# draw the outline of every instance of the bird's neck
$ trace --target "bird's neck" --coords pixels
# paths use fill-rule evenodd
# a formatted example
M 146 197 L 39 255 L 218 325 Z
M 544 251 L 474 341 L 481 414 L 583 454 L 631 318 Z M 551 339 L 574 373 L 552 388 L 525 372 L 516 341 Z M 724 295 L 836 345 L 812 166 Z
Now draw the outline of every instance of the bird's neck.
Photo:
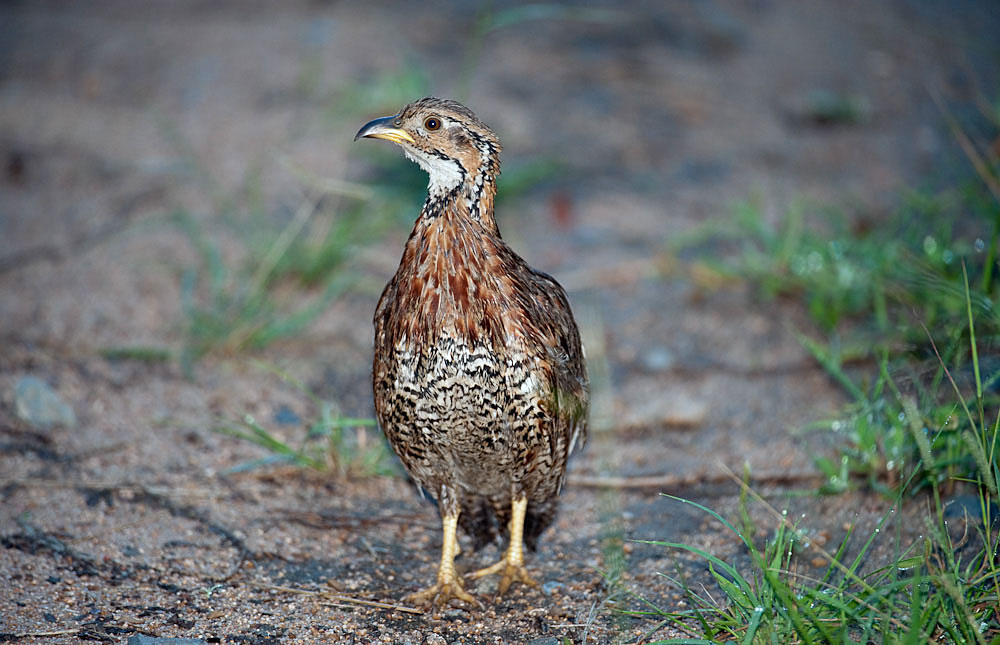
M 493 214 L 496 191 L 496 179 L 500 171 L 498 154 L 491 148 L 487 147 L 480 151 L 477 160 L 466 159 L 467 163 L 460 164 L 453 160 L 451 164 L 456 170 L 453 182 L 444 182 L 429 169 L 430 180 L 428 197 L 422 210 L 420 219 L 428 223 L 438 217 L 446 217 L 469 221 L 479 225 L 490 234 L 501 237 Z M 475 169 L 469 172 L 463 168 L 474 164 Z
M 494 215 L 495 186 L 491 183 L 479 190 L 464 184 L 448 192 L 430 193 L 423 207 L 417 223 L 417 228 L 439 225 L 455 225 L 457 231 L 480 229 L 485 233 L 499 238 L 500 234 Z
M 411 338 L 433 338 L 447 328 L 473 342 L 484 335 L 494 334 L 498 338 L 504 337 L 504 321 L 495 314 L 504 310 L 499 302 L 510 290 L 502 263 L 509 257 L 508 248 L 501 238 L 493 216 L 494 183 L 491 179 L 480 183 L 467 182 L 445 194 L 430 194 L 409 238 L 395 279 L 400 310 L 420 314 L 406 316 L 405 336 Z

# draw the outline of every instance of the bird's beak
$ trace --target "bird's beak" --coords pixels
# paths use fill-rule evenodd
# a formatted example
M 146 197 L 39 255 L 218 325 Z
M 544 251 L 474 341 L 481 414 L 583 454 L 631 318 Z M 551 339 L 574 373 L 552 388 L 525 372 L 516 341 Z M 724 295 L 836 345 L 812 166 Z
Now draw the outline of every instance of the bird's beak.
M 394 116 L 388 116 L 373 120 L 366 124 L 359 130 L 354 139 L 356 141 L 361 138 L 374 138 L 385 139 L 398 144 L 415 144 L 414 139 L 404 130 L 394 127 L 394 120 L 398 117 Z

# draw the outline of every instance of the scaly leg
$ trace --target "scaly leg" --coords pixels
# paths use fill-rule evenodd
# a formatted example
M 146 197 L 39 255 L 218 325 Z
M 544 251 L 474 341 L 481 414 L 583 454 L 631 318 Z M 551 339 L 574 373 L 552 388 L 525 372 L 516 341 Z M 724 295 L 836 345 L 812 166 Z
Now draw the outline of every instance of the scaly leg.
M 538 586 L 537 582 L 530 576 L 524 566 L 523 535 L 524 522 L 528 503 L 526 498 L 513 500 L 509 529 L 509 544 L 503 559 L 492 565 L 469 574 L 473 579 L 497 573 L 502 573 L 498 586 L 498 595 L 504 594 L 512 582 L 521 582 L 530 586 Z
M 454 560 L 459 550 L 456 533 L 458 517 L 457 513 L 442 516 L 443 539 L 441 559 L 438 571 L 436 584 L 427 589 L 411 594 L 407 597 L 407 601 L 419 605 L 431 605 L 446 606 L 452 599 L 457 599 L 473 605 L 479 606 L 478 601 L 470 594 L 465 591 L 455 569 Z

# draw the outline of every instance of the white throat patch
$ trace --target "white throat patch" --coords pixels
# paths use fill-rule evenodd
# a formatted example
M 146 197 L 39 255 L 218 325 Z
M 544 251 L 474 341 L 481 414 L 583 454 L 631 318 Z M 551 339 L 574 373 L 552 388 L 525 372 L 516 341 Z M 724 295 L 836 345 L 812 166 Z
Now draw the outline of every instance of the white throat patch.
M 402 146 L 405 156 L 416 163 L 428 173 L 429 179 L 428 190 L 431 195 L 446 194 L 458 186 L 462 180 L 462 172 L 457 162 L 440 158 L 435 156 L 425 155 L 406 146 Z

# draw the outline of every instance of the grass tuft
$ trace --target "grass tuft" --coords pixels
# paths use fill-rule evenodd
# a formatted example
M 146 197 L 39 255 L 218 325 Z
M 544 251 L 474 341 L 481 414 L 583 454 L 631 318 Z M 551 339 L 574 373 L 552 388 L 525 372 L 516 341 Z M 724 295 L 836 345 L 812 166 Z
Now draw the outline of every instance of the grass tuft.
M 321 399 L 308 390 L 305 385 L 285 372 L 264 364 L 259 365 L 291 384 L 311 400 L 318 411 L 317 417 L 306 426 L 295 444 L 281 438 L 258 422 L 252 415 L 248 414 L 238 421 L 220 424 L 214 428 L 216 432 L 248 441 L 264 448 L 271 453 L 264 457 L 243 463 L 231 468 L 229 472 L 239 472 L 277 464 L 290 464 L 332 472 L 342 477 L 358 477 L 399 474 L 399 469 L 388 443 L 378 429 L 374 419 L 343 416 L 335 403 Z
M 742 569 L 702 550 L 675 542 L 647 542 L 704 559 L 723 599 L 695 591 L 676 579 L 691 608 L 683 611 L 663 610 L 644 598 L 645 610 L 630 613 L 657 620 L 653 633 L 669 625 L 689 636 L 657 643 L 739 642 L 744 643 L 1000 643 L 1000 510 L 997 505 L 1000 476 L 1000 362 L 995 357 L 1000 338 L 999 286 L 995 276 L 1000 236 L 1000 159 L 969 139 L 953 117 L 942 107 L 959 143 L 976 172 L 976 180 L 935 193 L 908 194 L 897 214 L 877 226 L 847 222 L 846 218 L 794 208 L 776 227 L 766 223 L 756 207 L 742 205 L 732 222 L 709 225 L 671 248 L 680 255 L 709 246 L 727 260 L 699 260 L 722 286 L 745 276 L 764 296 L 802 301 L 816 328 L 801 336 L 802 345 L 851 399 L 843 416 L 814 426 L 832 431 L 840 439 L 836 456 L 816 458 L 832 493 L 864 482 L 892 500 L 874 531 L 863 537 L 849 531 L 834 554 L 802 539 L 806 533 L 743 484 L 741 502 L 742 526 L 737 527 L 712 510 L 689 500 L 671 498 L 702 510 L 738 538 L 750 560 Z M 891 558 L 877 569 L 869 562 L 892 514 L 916 491 L 926 492 L 931 503 L 925 534 L 906 546 L 897 541 Z M 748 511 L 750 503 L 765 505 L 777 522 L 769 538 L 759 544 Z M 799 555 L 808 553 L 828 563 L 824 574 L 814 578 L 798 568 Z
M 658 621 L 650 636 L 668 625 L 689 636 L 647 642 L 666 644 L 732 642 L 754 644 L 925 643 L 929 642 L 980 643 L 1000 642 L 1000 563 L 997 559 L 997 532 L 981 530 L 960 544 L 953 542 L 939 505 L 936 521 L 931 519 L 927 536 L 897 551 L 891 563 L 866 571 L 864 565 L 902 499 L 902 492 L 861 545 L 854 547 L 855 536 L 850 530 L 833 554 L 804 538 L 805 532 L 743 484 L 741 506 L 744 523 L 739 529 L 712 509 L 695 502 L 672 496 L 665 497 L 702 510 L 739 539 L 750 559 L 744 570 L 711 553 L 683 543 L 660 541 L 641 542 L 687 553 L 706 562 L 710 574 L 723 595 L 720 600 L 707 591 L 698 594 L 678 578 L 669 578 L 684 594 L 689 610 L 665 610 L 644 599 L 646 609 L 627 611 L 629 615 Z M 747 507 L 750 499 L 767 507 L 777 522 L 771 537 L 758 545 Z M 829 563 L 820 577 L 805 574 L 800 567 L 798 554 L 812 553 Z M 981 495 L 985 520 L 989 522 L 988 495 Z M 846 559 L 849 549 L 858 548 L 854 558 Z
M 815 327 L 800 335 L 801 344 L 851 399 L 843 416 L 812 427 L 834 432 L 842 447 L 836 456 L 816 459 L 828 479 L 828 491 L 842 490 L 861 482 L 890 494 L 917 462 L 922 467 L 912 491 L 982 472 L 988 449 L 972 450 L 973 415 L 960 413 L 967 402 L 980 401 L 978 426 L 984 426 L 983 413 L 1000 407 L 1000 364 L 995 351 L 1000 342 L 1000 282 L 994 278 L 1000 223 L 1000 204 L 985 180 L 931 193 L 914 193 L 906 196 L 897 212 L 879 225 L 851 222 L 837 213 L 809 211 L 801 205 L 791 208 L 784 220 L 772 226 L 751 203 L 739 206 L 732 221 L 712 224 L 672 244 L 670 251 L 683 255 L 710 249 L 725 260 L 697 259 L 725 285 L 746 279 L 765 297 L 801 301 Z M 991 177 L 998 174 L 998 160 L 979 159 Z M 978 340 L 973 335 L 972 319 L 976 319 Z M 988 350 L 982 359 L 977 353 L 981 345 Z M 926 330 L 935 329 L 936 345 Z
M 194 362 L 208 354 L 230 356 L 248 349 L 260 349 L 279 339 L 293 337 L 299 334 L 336 298 L 357 282 L 359 276 L 349 271 L 329 270 L 325 276 L 320 289 L 304 294 L 287 289 L 287 271 L 281 267 L 281 260 L 294 246 L 283 243 L 283 234 L 275 236 L 274 252 L 251 256 L 236 266 L 225 263 L 222 245 L 213 243 L 191 214 L 178 211 L 173 219 L 199 252 L 201 259 L 199 264 L 184 271 L 181 284 L 182 306 L 186 316 L 182 364 L 188 372 Z M 314 209 L 310 204 L 298 211 L 311 217 Z M 288 227 L 299 227 L 298 221 L 293 221 Z M 346 246 L 355 240 L 345 240 L 340 243 Z
M 705 561 L 724 599 L 718 600 L 676 581 L 692 609 L 680 611 L 663 610 L 646 601 L 650 609 L 628 613 L 657 620 L 657 630 L 669 625 L 691 636 L 656 643 L 704 643 L 726 641 L 745 643 L 916 643 L 937 642 L 986 644 L 1000 642 L 1000 520 L 996 504 L 1000 465 L 997 437 L 1000 426 L 1000 407 L 985 383 L 996 383 L 997 374 L 984 375 L 978 346 L 974 301 L 966 270 L 962 270 L 964 306 L 968 363 L 960 364 L 972 374 L 971 394 L 957 382 L 930 333 L 923 328 L 944 379 L 951 387 L 951 402 L 922 392 L 924 408 L 917 397 L 902 394 L 889 369 L 889 351 L 883 347 L 877 380 L 867 388 L 856 384 L 843 370 L 841 360 L 822 345 L 805 343 L 817 359 L 856 398 L 844 429 L 834 428 L 852 438 L 852 447 L 843 450 L 839 461 L 819 459 L 832 487 L 843 487 L 854 473 L 865 472 L 873 477 L 890 469 L 900 478 L 884 491 L 894 499 L 871 534 L 856 548 L 851 531 L 833 554 L 803 539 L 804 532 L 742 483 L 740 529 L 708 507 L 672 496 L 672 500 L 699 508 L 739 539 L 750 559 L 745 571 L 706 551 L 678 542 L 650 541 L 646 543 L 685 552 Z M 876 569 L 864 569 L 890 518 L 912 490 L 927 489 L 931 494 L 933 513 L 927 520 L 926 535 L 906 546 L 898 545 L 890 562 Z M 970 484 L 978 502 L 978 515 L 964 510 L 961 518 L 951 517 L 941 494 L 942 487 L 953 488 L 959 483 Z M 749 500 L 765 506 L 777 522 L 772 535 L 760 546 L 748 509 Z M 816 554 L 828 563 L 825 573 L 817 579 L 799 570 L 797 552 Z M 965 530 L 957 537 L 949 528 L 964 523 Z M 849 547 L 858 551 L 849 561 Z

